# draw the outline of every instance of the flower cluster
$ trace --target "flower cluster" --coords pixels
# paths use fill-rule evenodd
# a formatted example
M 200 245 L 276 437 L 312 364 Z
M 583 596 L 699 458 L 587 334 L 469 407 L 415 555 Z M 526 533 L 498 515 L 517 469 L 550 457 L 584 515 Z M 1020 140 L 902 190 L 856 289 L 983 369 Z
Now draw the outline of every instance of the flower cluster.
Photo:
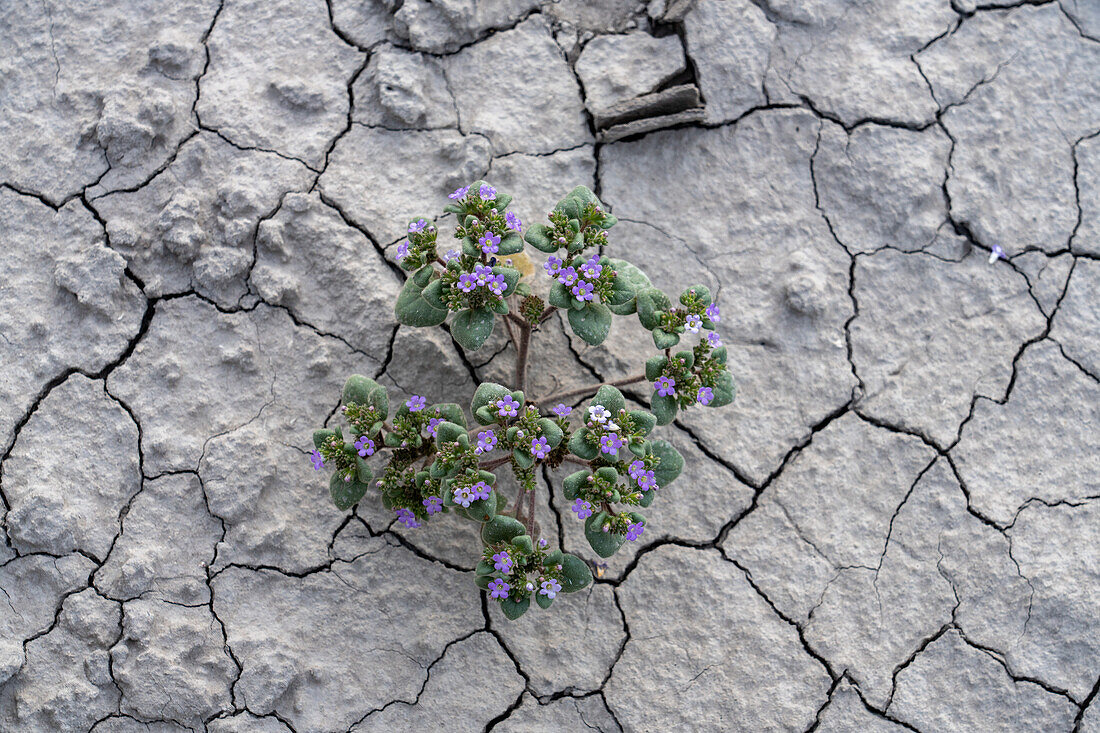
M 536 518 L 537 476 L 554 481 L 557 469 L 568 463 L 578 468 L 561 480 L 561 494 L 582 525 L 589 546 L 602 559 L 644 536 L 647 519 L 641 514 L 681 473 L 684 458 L 666 441 L 650 437 L 654 427 L 670 423 L 678 411 L 699 406 L 719 407 L 733 400 L 733 380 L 726 367 L 726 350 L 714 328 L 722 316 L 708 289 L 700 284 L 683 291 L 676 306 L 636 265 L 602 254 L 610 245 L 608 232 L 617 222 L 591 190 L 578 186 L 557 203 L 544 223 L 527 226 L 508 208 L 512 197 L 481 180 L 455 189 L 443 211 L 453 215 L 455 246 L 439 256 L 435 221 L 451 223 L 451 218 L 418 217 L 409 224 L 408 235 L 396 248 L 397 261 L 409 273 L 394 307 L 398 322 L 409 327 L 448 325 L 449 336 L 468 354 L 484 347 L 500 320 L 516 362 L 512 384 L 480 383 L 469 403 L 431 403 L 424 395 L 405 395 L 391 403 L 387 389 L 368 377 L 353 374 L 345 384 L 340 415 L 344 424 L 315 431 L 309 460 L 316 470 L 330 470 L 329 493 L 337 508 L 348 511 L 372 491 L 394 518 L 391 532 L 413 531 L 444 515 L 476 523 L 483 553 L 472 576 L 505 616 L 515 620 L 534 604 L 546 609 L 561 595 L 581 590 L 593 581 L 590 564 L 542 539 Z M 629 409 L 622 393 L 610 383 L 531 398 L 526 392 L 529 354 L 546 326 L 561 323 L 589 345 L 598 346 L 609 334 L 614 316 L 635 316 L 651 334 L 658 352 L 645 362 L 645 371 L 612 384 L 652 384 L 649 409 Z M 546 254 L 545 280 L 523 252 L 528 245 Z M 672 353 L 682 337 L 699 343 Z M 513 481 L 498 482 L 498 471 L 508 471 Z M 574 400 L 587 396 L 592 400 L 580 407 Z M 531 368 L 543 368 L 536 356 Z

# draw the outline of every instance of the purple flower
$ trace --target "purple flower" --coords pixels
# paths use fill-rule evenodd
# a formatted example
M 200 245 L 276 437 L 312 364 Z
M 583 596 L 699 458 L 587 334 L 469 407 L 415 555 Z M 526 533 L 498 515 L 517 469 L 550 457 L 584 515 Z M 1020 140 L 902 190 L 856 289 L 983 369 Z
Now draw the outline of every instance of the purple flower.
M 491 490 L 491 487 L 483 481 L 479 481 L 469 488 L 469 492 L 474 500 L 485 500 L 489 498 Z
M 498 599 L 503 599 L 508 597 L 508 594 L 511 589 L 510 585 L 502 579 L 497 579 L 490 582 L 488 586 L 491 593 L 491 598 Z
M 494 568 L 499 571 L 506 573 L 510 573 L 514 563 L 507 551 L 502 551 L 493 555 L 492 558 L 494 562 Z
M 486 254 L 496 254 L 499 250 L 499 245 L 501 238 L 490 231 L 484 233 L 478 241 L 478 243 L 482 251 Z
M 582 498 L 576 498 L 571 508 L 577 515 L 578 519 L 582 520 L 592 516 L 593 512 L 591 504 Z
M 640 460 L 634 460 L 628 467 L 628 473 L 631 478 L 638 479 L 639 476 L 643 474 L 645 470 L 644 463 Z
M 623 441 L 614 433 L 609 433 L 601 438 L 600 441 L 601 452 L 614 456 L 617 454 L 617 450 L 623 445 Z
M 410 248 L 410 244 L 407 239 L 400 245 L 398 247 L 396 251 L 396 259 L 399 261 L 403 260 L 409 253 Z
M 550 579 L 542 582 L 539 594 L 544 595 L 550 599 L 555 598 L 556 594 L 561 591 L 562 587 L 558 580 Z
M 633 542 L 639 538 L 644 530 L 644 525 L 641 521 L 630 525 L 628 527 L 626 535 L 626 539 Z
M 522 223 L 519 217 L 514 212 L 508 212 L 506 215 L 506 223 L 509 229 L 517 232 L 522 230 Z
M 476 265 L 474 274 L 478 285 L 486 285 L 493 276 L 492 267 L 485 265 Z
M 688 331 L 692 333 L 698 333 L 702 326 L 702 320 L 698 315 L 692 314 L 686 318 L 685 326 Z
M 599 423 L 605 423 L 612 414 L 606 408 L 601 405 L 591 405 L 588 409 L 590 420 Z
M 658 488 L 653 471 L 644 471 L 635 477 L 638 487 L 644 492 L 652 489 L 654 490 Z
M 594 286 L 591 284 L 583 280 L 578 280 L 572 289 L 572 293 L 576 296 L 578 300 L 585 301 L 591 301 L 593 298 L 593 294 Z
M 553 412 L 558 416 L 563 418 L 567 416 L 571 413 L 571 408 L 563 403 L 559 403 L 558 405 L 553 408 Z
M 550 452 L 549 444 L 546 438 L 540 438 L 531 440 L 531 453 L 533 457 L 540 460 L 546 458 Z
M 558 280 L 561 284 L 569 286 L 573 284 L 577 279 L 577 275 L 575 270 L 572 266 L 559 270 L 558 276 Z
M 480 198 L 486 201 L 496 200 L 496 189 L 493 187 L 486 184 L 482 184 L 479 189 L 479 194 Z
M 559 273 L 564 262 L 558 257 L 551 255 L 544 264 L 544 268 L 551 277 L 556 277 Z
M 422 410 L 426 407 L 426 398 L 418 395 L 414 395 L 405 403 L 410 412 L 416 412 Z
M 435 496 L 430 496 L 421 502 L 426 508 L 427 513 L 431 515 L 442 511 L 442 498 Z
M 419 233 L 423 231 L 428 226 L 428 222 L 422 218 L 410 224 L 408 229 L 409 233 Z
M 442 258 L 445 262 L 449 262 L 456 259 L 460 257 L 460 252 L 456 249 L 449 249 L 444 254 Z
M 713 303 L 705 309 L 705 314 L 710 321 L 717 324 L 721 320 L 719 306 L 715 303 Z
M 313 450 L 311 454 L 311 458 L 312 464 L 315 470 L 320 470 L 324 467 L 323 458 L 318 450 Z
M 373 455 L 375 451 L 375 444 L 371 439 L 364 435 L 359 438 L 354 444 L 355 447 L 358 451 L 358 455 L 361 457 L 367 457 Z
M 472 292 L 477 286 L 477 277 L 471 274 L 463 274 L 459 276 L 458 284 L 461 292 Z
M 654 388 L 660 396 L 670 396 L 675 394 L 675 380 L 667 377 L 662 376 L 654 384 Z
M 593 262 L 591 260 L 580 266 L 580 273 L 587 278 L 594 279 L 598 278 L 602 272 L 603 268 L 598 262 Z
M 697 397 L 697 402 L 702 405 L 707 406 L 713 401 L 714 397 L 712 389 L 708 387 L 702 387 L 698 390 Z
M 472 493 L 469 487 L 456 487 L 453 492 L 453 501 L 458 504 L 464 507 L 469 507 L 474 498 Z
M 991 265 L 993 263 L 998 259 L 1007 259 L 1005 252 L 1001 246 L 996 244 L 992 246 L 992 250 L 988 261 Z
M 540 549 L 544 549 L 549 545 L 548 541 L 544 538 L 540 538 L 538 542 L 538 546 Z
M 477 447 L 475 451 L 478 455 L 491 451 L 497 443 L 497 439 L 493 430 L 488 430 L 490 431 L 478 432 L 478 438 Z
M 721 346 L 721 340 L 719 336 L 716 332 L 711 331 L 707 335 L 707 339 L 709 343 L 712 347 L 716 348 Z
M 435 437 L 437 433 L 438 427 L 444 420 L 441 418 L 430 418 L 428 424 L 427 431 L 430 436 Z
M 505 395 L 504 397 L 496 401 L 495 405 L 498 407 L 498 415 L 504 417 L 515 417 L 520 403 L 516 401 L 509 395 Z
M 507 282 L 502 274 L 489 279 L 487 286 L 491 293 L 501 297 L 507 288 Z
M 397 518 L 408 528 L 416 528 L 420 526 L 420 524 L 415 518 L 414 514 L 408 509 L 401 508 L 396 510 Z
M 461 188 L 457 188 L 447 197 L 457 201 L 470 192 L 470 186 L 464 186 Z

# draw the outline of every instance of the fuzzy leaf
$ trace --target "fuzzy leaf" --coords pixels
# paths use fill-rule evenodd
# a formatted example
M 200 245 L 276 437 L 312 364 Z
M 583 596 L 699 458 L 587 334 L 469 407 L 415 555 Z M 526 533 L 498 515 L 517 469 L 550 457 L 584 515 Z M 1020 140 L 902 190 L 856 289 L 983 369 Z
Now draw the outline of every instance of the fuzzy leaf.
M 659 487 L 664 487 L 672 483 L 680 474 L 684 465 L 684 458 L 671 444 L 664 440 L 656 440 L 651 443 L 651 452 L 660 458 L 660 462 L 654 470 L 654 475 Z
M 575 300 L 566 286 L 559 282 L 555 281 L 551 285 L 548 296 L 548 301 L 550 305 L 559 308 L 570 308 L 572 304 Z
M 460 406 L 456 403 L 440 403 L 432 406 L 431 410 L 436 416 L 461 426 L 464 428 L 468 427 L 464 414 Z
M 627 413 L 632 419 L 638 431 L 643 435 L 647 435 L 652 431 L 656 424 L 656 416 L 649 412 L 644 410 L 632 410 Z
M 432 275 L 433 269 L 428 265 L 419 270 L 407 279 L 399 295 L 395 305 L 395 315 L 399 323 L 417 327 L 423 327 L 439 325 L 447 318 L 448 311 L 435 308 L 424 299 L 423 290 Z
M 532 468 L 534 460 L 530 452 L 526 451 L 521 448 L 517 448 L 513 450 L 512 457 L 516 464 L 522 469 Z
M 663 396 L 655 392 L 651 399 L 651 410 L 656 417 L 657 425 L 667 425 L 672 422 L 676 415 L 678 407 L 678 403 L 675 396 Z
M 537 594 L 533 597 L 535 597 L 536 602 L 540 607 L 544 609 L 548 609 L 554 600 L 545 595 Z
M 562 485 L 563 495 L 566 499 L 571 501 L 576 499 L 581 488 L 587 485 L 588 479 L 592 474 L 589 470 L 582 470 L 571 474 L 565 478 Z
M 503 294 L 504 298 L 510 296 L 514 291 L 520 279 L 520 273 L 517 269 L 510 267 L 497 266 L 492 268 L 494 275 L 503 275 L 506 284 L 506 288 Z
M 369 488 L 368 484 L 356 480 L 346 481 L 338 474 L 334 472 L 330 480 L 330 494 L 336 507 L 342 511 L 346 511 L 356 504 L 364 495 Z
M 652 333 L 653 340 L 657 349 L 662 350 L 671 348 L 679 343 L 680 338 L 678 334 L 667 332 L 660 328 L 653 328 Z
M 569 450 L 575 455 L 585 460 L 592 460 L 596 458 L 599 453 L 598 448 L 587 443 L 585 438 L 590 432 L 588 428 L 582 427 L 571 436 L 568 446 Z
M 524 614 L 530 606 L 530 597 L 524 597 L 521 601 L 517 602 L 509 598 L 505 598 L 500 601 L 501 610 L 508 619 L 515 620 Z
M 694 364 L 694 355 L 692 351 L 688 350 L 683 350 L 676 353 L 673 357 L 679 360 L 682 360 L 684 369 L 690 370 Z
M 353 374 L 346 379 L 342 393 L 342 400 L 343 404 L 355 403 L 365 405 L 370 404 L 370 396 L 372 391 L 380 386 L 372 379 L 363 375 Z
M 324 442 L 329 438 L 339 436 L 339 434 L 336 430 L 328 429 L 321 429 L 313 432 L 312 438 L 315 448 L 319 449 Z
M 605 340 L 611 327 L 612 315 L 607 306 L 596 302 L 588 302 L 583 310 L 569 310 L 568 319 L 575 334 L 591 345 L 599 345 Z
M 524 525 L 515 518 L 498 514 L 483 526 L 481 532 L 482 541 L 486 544 L 494 544 L 500 542 L 508 542 L 526 531 Z
M 491 407 L 499 400 L 511 392 L 505 387 L 496 383 L 486 382 L 479 385 L 471 401 L 471 412 L 477 414 L 479 409 L 483 407 Z M 493 422 L 493 420 L 483 421 L 479 418 L 479 422 L 486 424 Z
M 481 307 L 461 310 L 452 322 L 451 327 L 452 336 L 463 348 L 469 351 L 475 351 L 479 349 L 492 333 L 495 323 L 495 316 L 491 310 L 487 308 Z
M 442 279 L 435 279 L 426 286 L 423 291 L 423 297 L 426 302 L 434 308 L 442 310 L 447 310 L 447 305 L 442 301 L 443 283 Z
M 650 287 L 639 291 L 636 296 L 637 310 L 639 320 L 645 329 L 652 330 L 659 327 L 661 322 L 660 316 L 670 308 L 671 302 L 667 295 L 658 289 Z
M 736 387 L 732 375 L 729 371 L 723 371 L 719 376 L 718 383 L 713 389 L 714 398 L 708 407 L 720 407 L 729 404 L 734 400 L 736 392 Z
M 590 568 L 584 561 L 572 554 L 566 554 L 561 563 L 563 567 L 561 573 L 562 592 L 571 593 L 581 590 L 591 584 L 593 579 Z
M 523 249 L 523 240 L 516 232 L 508 232 L 502 239 L 498 247 L 498 256 L 505 256 L 520 253 Z
M 658 355 L 647 359 L 645 366 L 646 379 L 651 382 L 655 382 L 661 375 L 664 368 L 668 363 L 668 358 L 662 355 Z
M 525 534 L 514 538 L 512 541 L 513 546 L 525 554 L 530 554 L 534 552 L 533 542 L 531 537 Z
M 620 410 L 625 409 L 625 400 L 620 390 L 613 386 L 609 385 L 603 385 L 597 391 L 592 400 L 591 404 L 597 405 L 601 405 L 611 412 L 612 416 L 617 415 Z
M 626 540 L 625 534 L 620 534 L 602 531 L 602 526 L 608 518 L 608 513 L 602 510 L 585 520 L 585 535 L 594 551 L 601 557 L 605 558 L 613 556 Z
M 472 502 L 466 511 L 470 519 L 484 523 L 489 521 L 495 517 L 497 504 L 495 491 L 490 491 L 489 498 Z
M 526 242 L 541 251 L 548 253 L 553 253 L 557 251 L 559 247 L 550 237 L 551 228 L 544 224 L 536 224 L 529 227 L 526 232 L 524 238 Z
M 442 447 L 445 443 L 449 443 L 457 441 L 460 435 L 466 435 L 466 429 L 459 425 L 448 421 L 444 421 L 437 426 L 435 440 L 437 446 Z
M 538 424 L 544 438 L 545 437 L 551 449 L 556 448 L 561 442 L 563 438 L 563 432 L 556 422 L 548 418 L 539 418 Z
M 488 560 L 482 559 L 477 564 L 475 571 L 477 575 L 488 576 L 493 575 L 496 571 L 494 564 L 489 562 Z
M 710 305 L 712 298 L 709 288 L 704 285 L 697 284 L 689 287 L 683 291 L 679 297 L 680 303 L 686 305 L 693 291 L 696 297 L 702 300 L 704 305 Z

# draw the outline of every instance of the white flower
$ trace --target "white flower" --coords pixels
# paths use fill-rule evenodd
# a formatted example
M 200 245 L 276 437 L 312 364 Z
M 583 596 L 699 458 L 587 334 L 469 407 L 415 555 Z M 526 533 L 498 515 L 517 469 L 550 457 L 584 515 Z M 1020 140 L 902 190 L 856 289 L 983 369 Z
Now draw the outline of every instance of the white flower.
M 589 410 L 590 418 L 596 422 L 601 423 L 606 422 L 611 415 L 610 411 L 609 411 L 601 405 L 592 405 L 587 409 Z
M 609 421 L 605 427 L 608 431 L 613 432 L 618 432 L 621 428 L 615 423 Z

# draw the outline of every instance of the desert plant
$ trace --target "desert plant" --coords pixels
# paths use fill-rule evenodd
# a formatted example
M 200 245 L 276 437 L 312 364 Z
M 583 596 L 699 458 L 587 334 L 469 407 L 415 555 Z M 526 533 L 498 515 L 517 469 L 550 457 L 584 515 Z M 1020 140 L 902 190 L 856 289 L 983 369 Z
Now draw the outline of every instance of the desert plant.
M 536 468 L 574 464 L 581 469 L 563 479 L 561 492 L 584 527 L 591 548 L 603 558 L 642 535 L 647 519 L 639 512 L 680 474 L 684 459 L 667 441 L 648 439 L 655 426 L 669 424 L 679 411 L 697 405 L 720 407 L 734 400 L 734 384 L 726 365 L 726 351 L 713 327 L 721 316 L 708 288 L 697 284 L 683 291 L 676 306 L 637 266 L 602 254 L 616 219 L 586 187 L 576 187 L 550 211 L 547 223 L 524 228 L 516 214 L 504 211 L 512 199 L 481 180 L 454 191 L 445 211 L 455 215 L 457 248 L 438 254 L 436 226 L 427 216 L 412 221 L 395 255 L 401 267 L 411 272 L 397 300 L 394 313 L 400 323 L 418 327 L 439 326 L 454 312 L 449 328 L 453 339 L 467 351 L 481 348 L 500 320 L 516 352 L 513 384 L 480 383 L 466 413 L 458 403 L 427 404 L 426 398 L 414 394 L 392 411 L 387 389 L 368 377 L 353 374 L 343 388 L 341 414 L 347 426 L 315 431 L 312 458 L 315 469 L 331 468 L 330 494 L 338 509 L 350 510 L 373 487 L 403 525 L 412 529 L 443 513 L 481 524 L 482 551 L 474 579 L 514 620 L 534 602 L 547 609 L 558 593 L 579 591 L 593 580 L 588 564 L 538 537 L 534 517 Z M 530 399 L 524 394 L 532 336 L 560 309 L 575 334 L 592 346 L 604 342 L 614 317 L 634 315 L 650 333 L 658 353 L 644 363 L 644 373 L 607 383 Z M 630 409 L 618 387 L 643 382 L 652 383 L 651 410 Z M 549 287 L 540 287 L 524 251 L 525 243 L 549 255 L 544 265 Z M 498 490 L 495 471 L 508 466 L 520 487 L 513 500 Z M 570 402 L 595 393 L 576 421 Z M 699 336 L 694 346 L 672 353 L 683 337 Z

